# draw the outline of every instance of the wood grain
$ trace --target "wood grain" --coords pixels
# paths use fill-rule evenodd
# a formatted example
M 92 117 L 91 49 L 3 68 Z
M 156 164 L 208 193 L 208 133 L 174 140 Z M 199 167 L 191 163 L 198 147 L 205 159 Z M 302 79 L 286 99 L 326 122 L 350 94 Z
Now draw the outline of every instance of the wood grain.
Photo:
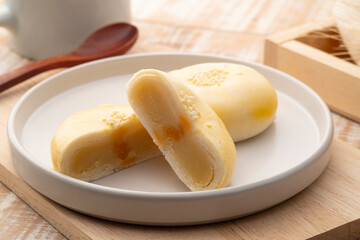
M 226 1 L 216 0 L 183 1 L 175 0 L 132 0 L 132 8 L 133 23 L 140 29 L 140 38 L 130 53 L 157 52 L 186 52 L 219 54 L 259 62 L 263 59 L 263 46 L 265 37 L 280 30 L 284 30 L 314 19 L 319 19 L 328 16 L 330 9 L 325 0 L 255 0 L 251 1 L 233 0 Z M 335 208 L 328 209 L 309 191 L 319 186 L 318 181 L 324 185 L 330 177 L 339 177 L 332 161 L 329 168 L 312 187 L 294 198 L 298 203 L 291 203 L 293 199 L 270 210 L 241 220 L 211 225 L 205 231 L 203 225 L 186 228 L 173 228 L 165 229 L 112 223 L 83 216 L 52 203 L 41 196 L 38 202 L 30 206 L 38 211 L 68 237 L 74 239 L 102 239 L 109 234 L 116 234 L 117 239 L 128 239 L 132 238 L 147 239 L 245 239 L 251 237 L 258 239 L 269 239 L 270 234 L 276 234 L 278 231 L 296 235 L 288 239 L 304 238 L 316 233 L 313 224 L 324 221 L 329 216 L 338 220 L 331 223 L 335 225 L 351 220 L 354 215 L 349 216 Z M 22 201 L 0 183 L 0 207 L 3 202 L 12 206 L 0 208 L 0 214 L 6 218 L 0 220 L 0 239 L 60 239 L 64 237 Z M 7 114 L 17 99 L 29 88 L 53 72 L 34 78 L 0 94 L 0 160 L 9 160 L 7 144 L 3 141 L 6 135 L 4 128 L 7 120 Z M 8 32 L 0 27 L 0 73 L 4 73 L 30 62 L 11 50 Z M 336 136 L 360 149 L 360 124 L 333 113 Z M 350 178 L 347 178 L 334 186 L 349 185 L 339 196 L 335 202 L 330 203 L 332 207 L 342 204 L 352 194 L 345 192 L 351 190 Z M 278 209 L 282 209 L 290 202 L 290 206 L 298 207 L 288 226 L 283 216 L 274 214 Z M 352 240 L 360 236 L 358 220 L 346 225 Z M 340 142 L 338 155 L 346 156 L 354 149 Z M 314 212 L 321 215 L 313 216 L 301 214 L 311 214 L 305 207 L 313 204 L 320 209 Z M 340 174 L 355 174 L 351 169 L 353 165 L 346 166 L 341 160 L 339 166 L 345 168 Z M 64 222 L 61 213 L 67 213 L 78 226 Z M 302 232 L 295 223 L 297 216 L 308 228 Z M 263 221 L 265 228 L 256 229 L 256 224 L 259 219 Z M 93 229 L 88 235 L 80 228 L 87 227 Z M 330 230 L 323 223 L 318 231 Z M 277 229 L 272 225 L 276 220 L 280 224 Z M 337 193 L 328 191 L 324 193 L 337 196 Z M 304 196 L 310 196 L 310 200 L 303 200 Z M 19 193 L 25 200 L 27 195 Z M 31 194 L 34 191 L 26 185 Z M 43 205 L 48 204 L 44 211 Z M 32 224 L 33 219 L 38 219 Z M 71 234 L 76 231 L 76 235 Z
M 281 204 L 266 211 L 236 220 L 215 224 L 185 227 L 150 227 L 116 223 L 100 220 L 76 213 L 58 205 L 37 193 L 18 176 L 11 162 L 1 161 L 0 170 L 1 181 L 12 186 L 12 190 L 38 212 L 48 220 L 68 237 L 78 239 L 168 239 L 169 235 L 173 239 L 306 239 L 351 222 L 359 220 L 360 214 L 360 205 L 356 204 L 360 199 L 360 179 L 358 175 L 360 168 L 360 150 L 336 139 L 333 145 L 333 155 L 329 165 L 320 178 L 304 191 Z
M 195 29 L 186 27 L 161 25 L 150 23 L 136 22 L 136 25 L 142 30 L 138 41 L 133 49 L 131 49 L 129 53 L 160 52 L 173 52 L 202 53 L 227 56 L 232 57 L 245 59 L 253 61 L 261 62 L 263 54 L 263 44 L 264 38 L 259 36 L 248 34 L 243 34 L 227 32 L 217 32 L 212 30 L 195 28 Z
M 181 26 L 199 29 L 243 33 L 259 35 L 264 35 L 288 28 L 316 18 L 321 18 L 328 15 L 331 8 L 326 0 L 304 0 L 300 1 L 294 0 L 268 0 L 250 1 L 228 0 L 225 2 L 221 0 L 216 0 L 210 1 L 206 0 L 190 1 L 192 2 L 169 0 L 154 0 L 150 2 L 145 0 L 133 0 L 132 5 L 133 19 L 143 22 L 161 25 Z
M 319 48 L 320 44 L 314 48 L 316 40 L 321 43 L 325 43 L 320 39 L 311 39 L 312 46 L 299 40 L 300 37 L 324 28 L 323 24 L 310 23 L 284 32 L 278 33 L 270 37 L 266 40 L 266 52 L 265 63 L 289 74 L 299 79 L 316 91 L 324 100 L 332 110 L 343 115 L 360 122 L 360 68 L 356 65 L 343 60 L 326 52 Z M 327 24 L 326 26 L 332 26 Z M 330 24 L 333 22 L 329 21 Z
M 359 123 L 352 120 L 346 118 L 338 114 L 334 113 L 332 113 L 332 115 L 335 127 L 335 136 L 344 141 L 347 142 L 360 149 L 360 125 Z
M 50 225 L 40 216 L 34 213 L 32 209 L 21 201 L 14 193 L 10 192 L 4 185 L 0 184 L 0 226 L 2 226 L 0 233 L 0 239 L 62 239 L 65 237 L 57 231 L 54 227 Z M 19 229 L 24 229 L 24 231 L 19 232 Z

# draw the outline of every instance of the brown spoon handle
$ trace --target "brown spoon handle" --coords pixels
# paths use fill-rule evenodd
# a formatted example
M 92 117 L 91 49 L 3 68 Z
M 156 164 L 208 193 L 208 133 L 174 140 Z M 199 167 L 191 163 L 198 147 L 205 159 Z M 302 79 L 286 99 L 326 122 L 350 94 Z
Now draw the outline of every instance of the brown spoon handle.
M 71 67 L 76 65 L 85 62 L 83 59 L 77 58 L 70 54 L 65 55 L 52 58 L 45 59 L 33 62 L 7 73 L 0 76 L 0 93 L 11 87 L 32 77 L 38 74 L 48 70 L 65 67 Z

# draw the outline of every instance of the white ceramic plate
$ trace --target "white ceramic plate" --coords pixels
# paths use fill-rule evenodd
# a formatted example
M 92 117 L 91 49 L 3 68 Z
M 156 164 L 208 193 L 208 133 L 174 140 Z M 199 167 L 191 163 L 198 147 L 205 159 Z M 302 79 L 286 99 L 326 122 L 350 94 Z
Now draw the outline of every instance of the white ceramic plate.
M 53 200 L 69 208 L 91 215 L 112 220 L 133 223 L 156 225 L 183 225 L 213 222 L 244 216 L 270 207 L 287 199 L 304 189 L 318 177 L 327 165 L 330 156 L 329 149 L 333 132 L 333 127 L 329 110 L 319 96 L 302 83 L 292 77 L 274 69 L 258 64 L 218 56 L 179 54 L 144 54 L 110 58 L 78 66 L 51 77 L 28 91 L 18 102 L 11 113 L 8 124 L 8 134 L 13 152 L 13 162 L 18 172 L 33 188 Z M 83 109 L 94 107 L 106 103 L 126 103 L 125 86 L 132 74 L 141 69 L 152 68 L 166 71 L 202 62 L 233 62 L 250 66 L 266 76 L 277 91 L 279 103 L 276 121 L 266 131 L 251 139 L 237 143 L 238 161 L 231 183 L 227 188 L 200 192 L 189 192 L 184 185 L 180 182 L 161 156 L 92 183 L 85 182 L 60 174 L 53 170 L 50 155 L 50 141 L 60 123 L 68 116 Z

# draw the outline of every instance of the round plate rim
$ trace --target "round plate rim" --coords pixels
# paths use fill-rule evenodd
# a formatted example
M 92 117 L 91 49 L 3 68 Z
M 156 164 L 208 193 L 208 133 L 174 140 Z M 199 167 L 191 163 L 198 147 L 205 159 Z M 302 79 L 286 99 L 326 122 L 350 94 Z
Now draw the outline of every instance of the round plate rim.
M 39 170 L 49 176 L 53 177 L 57 180 L 74 186 L 74 187 L 109 195 L 119 197 L 123 196 L 146 199 L 164 199 L 168 200 L 181 199 L 205 198 L 237 194 L 243 192 L 272 184 L 285 179 L 307 167 L 326 152 L 332 142 L 333 132 L 333 125 L 329 109 L 317 93 L 316 93 L 309 87 L 295 78 L 285 73 L 273 68 L 257 63 L 229 57 L 207 54 L 171 53 L 148 53 L 144 54 L 135 54 L 113 57 L 94 61 L 73 67 L 58 73 L 44 80 L 27 91 L 18 101 L 10 113 L 7 127 L 9 142 L 23 158 L 29 161 Z M 97 64 L 113 61 L 125 60 L 131 58 L 138 58 L 160 56 L 169 57 L 173 55 L 187 57 L 197 57 L 214 58 L 225 61 L 234 61 L 240 64 L 252 65 L 274 71 L 278 74 L 283 75 L 295 82 L 300 86 L 306 89 L 321 105 L 325 115 L 327 124 L 326 133 L 315 152 L 299 164 L 289 170 L 259 181 L 242 186 L 232 186 L 225 188 L 212 190 L 192 192 L 149 192 L 114 188 L 110 187 L 93 184 L 66 176 L 44 166 L 37 160 L 27 153 L 20 142 L 17 138 L 15 132 L 14 120 L 19 108 L 28 97 L 41 86 L 55 80 L 65 74 L 68 74 L 77 69 L 90 67 Z

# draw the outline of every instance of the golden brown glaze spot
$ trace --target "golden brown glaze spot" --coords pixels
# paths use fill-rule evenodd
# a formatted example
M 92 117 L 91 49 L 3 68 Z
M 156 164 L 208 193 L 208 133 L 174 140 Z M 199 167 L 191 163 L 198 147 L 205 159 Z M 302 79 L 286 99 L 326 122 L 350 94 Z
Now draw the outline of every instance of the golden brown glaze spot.
M 276 110 L 277 106 L 277 101 L 268 101 L 266 105 L 261 106 L 255 109 L 254 108 L 253 115 L 256 118 L 268 118 L 272 117 L 272 116 Z
M 122 126 L 120 127 L 116 130 L 114 132 L 112 136 L 115 141 L 119 139 L 122 139 L 124 135 L 128 132 L 128 129 L 126 127 Z
M 168 126 L 164 126 L 163 129 L 163 131 L 166 137 L 172 140 L 179 141 L 184 135 L 184 129 L 180 127 Z
M 127 157 L 131 150 L 131 148 L 128 143 L 124 142 L 115 142 L 113 146 L 113 150 L 116 156 L 123 160 L 127 159 Z
M 190 130 L 191 126 L 189 122 L 182 116 L 179 116 L 180 125 L 178 126 L 184 128 L 186 130 Z
M 253 112 L 253 116 L 257 118 L 267 118 L 271 116 L 273 112 L 273 111 L 267 108 L 259 108 L 257 109 Z
M 113 140 L 113 151 L 116 156 L 123 160 L 126 159 L 131 149 L 128 143 L 124 142 L 123 139 L 124 136 L 128 130 L 124 127 L 120 127 L 115 131 L 114 132 L 112 136 Z
M 183 116 L 179 116 L 179 123 L 177 127 L 173 126 L 164 126 L 163 128 L 163 132 L 166 138 L 176 141 L 178 141 L 182 139 L 184 135 L 186 130 L 190 130 L 191 129 L 191 125 L 190 124 Z M 161 138 L 159 137 L 158 137 L 159 139 Z
M 120 127 L 114 132 L 112 136 L 113 138 L 113 151 L 116 156 L 121 159 L 124 160 L 126 159 L 131 150 L 131 149 L 130 145 L 126 142 L 123 141 L 123 138 L 126 133 L 129 130 L 124 127 Z
M 114 153 L 118 158 L 122 160 L 121 162 L 121 166 L 126 167 L 132 166 L 135 162 L 137 159 L 137 157 L 135 156 L 130 157 L 128 156 L 131 151 L 131 147 L 128 143 L 124 142 L 115 142 L 113 148 Z
M 131 148 L 130 144 L 124 141 L 123 140 L 124 135 L 127 133 L 128 129 L 122 126 L 113 133 L 114 144 L 113 145 L 113 152 L 118 158 L 122 160 L 120 164 L 124 167 L 128 167 L 133 165 L 137 159 L 137 157 L 136 156 L 130 157 L 128 156 L 132 149 Z
M 162 144 L 162 140 L 160 134 L 156 131 L 154 131 L 155 139 L 156 143 L 161 145 Z

